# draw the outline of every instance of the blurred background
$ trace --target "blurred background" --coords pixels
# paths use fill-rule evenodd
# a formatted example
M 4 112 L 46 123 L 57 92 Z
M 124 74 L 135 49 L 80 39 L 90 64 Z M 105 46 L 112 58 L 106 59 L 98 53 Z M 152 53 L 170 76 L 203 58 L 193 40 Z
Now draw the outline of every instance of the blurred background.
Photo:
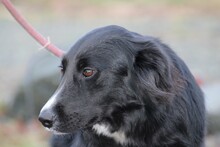
M 114 24 L 122 26 L 132 31 L 145 35 L 157 37 L 170 46 L 187 64 L 203 90 L 205 95 L 207 110 L 207 122 L 208 126 L 206 140 L 206 147 L 220 147 L 220 0 L 118 0 L 34 0 L 12 0 L 16 7 L 38 31 L 42 33 L 45 37 L 49 37 L 52 43 L 67 51 L 82 35 L 95 28 L 108 25 Z M 41 108 L 55 90 L 60 79 L 60 75 L 59 68 L 60 60 L 44 49 L 21 28 L 4 7 L 0 3 L 0 147 L 47 147 L 50 134 L 41 126 L 37 120 L 38 114 Z

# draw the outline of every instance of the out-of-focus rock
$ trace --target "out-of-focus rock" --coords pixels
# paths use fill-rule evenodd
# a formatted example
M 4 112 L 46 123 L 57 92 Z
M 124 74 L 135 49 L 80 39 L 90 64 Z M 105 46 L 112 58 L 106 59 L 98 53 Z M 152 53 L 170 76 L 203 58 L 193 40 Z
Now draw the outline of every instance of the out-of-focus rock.
M 57 58 L 51 55 L 47 52 L 40 52 L 40 53 L 36 55 L 31 59 L 25 75 L 24 78 L 23 82 L 17 91 L 8 109 L 8 116 L 21 119 L 28 120 L 38 116 L 40 110 L 53 93 L 55 91 L 58 84 L 60 78 L 58 66 L 59 66 L 60 59 Z

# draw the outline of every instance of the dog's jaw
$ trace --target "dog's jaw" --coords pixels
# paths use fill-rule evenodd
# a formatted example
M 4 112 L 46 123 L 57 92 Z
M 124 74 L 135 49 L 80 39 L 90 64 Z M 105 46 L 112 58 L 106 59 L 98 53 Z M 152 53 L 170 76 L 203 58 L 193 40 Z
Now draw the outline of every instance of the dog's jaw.
M 44 128 L 48 131 L 51 132 L 56 135 L 65 135 L 70 133 L 65 133 L 57 131 L 52 128 L 48 129 L 50 128 Z
M 96 134 L 105 136 L 113 139 L 118 143 L 124 145 L 128 143 L 128 140 L 124 132 L 119 130 L 120 131 L 116 131 L 112 133 L 109 128 L 110 128 L 109 125 L 105 124 L 96 124 L 93 126 L 93 130 L 94 130 Z

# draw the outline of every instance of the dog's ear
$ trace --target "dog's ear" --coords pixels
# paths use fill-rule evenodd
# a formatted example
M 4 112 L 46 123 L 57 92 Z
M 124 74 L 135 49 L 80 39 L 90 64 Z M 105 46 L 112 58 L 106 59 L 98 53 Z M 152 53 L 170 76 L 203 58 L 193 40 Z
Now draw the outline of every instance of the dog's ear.
M 173 86 L 172 83 L 173 83 L 171 74 L 171 67 L 172 65 L 169 58 L 166 54 L 163 49 L 164 46 L 158 41 L 147 41 L 144 43 L 137 43 L 136 45 L 138 49 L 138 50 L 135 55 L 134 65 L 134 69 L 140 81 L 144 86 L 144 90 L 146 90 L 151 94 L 161 99 L 161 97 L 166 98 L 171 96 L 171 90 Z

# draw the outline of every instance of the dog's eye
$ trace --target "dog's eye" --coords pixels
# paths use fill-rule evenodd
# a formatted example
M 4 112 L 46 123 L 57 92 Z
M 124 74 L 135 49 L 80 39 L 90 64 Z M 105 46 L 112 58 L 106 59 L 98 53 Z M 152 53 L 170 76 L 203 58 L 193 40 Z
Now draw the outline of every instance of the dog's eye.
M 64 68 L 61 64 L 59 67 L 61 72 L 64 73 Z
M 82 73 L 84 77 L 90 77 L 94 74 L 94 70 L 89 68 L 85 68 L 83 71 L 83 73 Z
M 59 65 L 60 70 L 62 73 L 63 75 L 66 69 L 67 65 L 67 63 L 68 63 L 66 58 L 64 57 L 61 62 L 60 67 Z

